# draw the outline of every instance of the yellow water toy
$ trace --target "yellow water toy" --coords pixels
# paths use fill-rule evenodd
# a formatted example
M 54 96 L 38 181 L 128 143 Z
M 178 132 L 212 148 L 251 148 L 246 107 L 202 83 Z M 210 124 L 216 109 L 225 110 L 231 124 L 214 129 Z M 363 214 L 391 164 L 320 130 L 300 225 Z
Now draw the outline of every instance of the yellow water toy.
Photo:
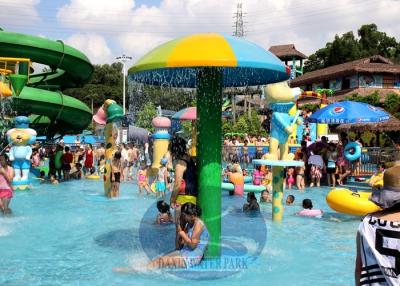
M 383 173 L 379 173 L 379 174 L 373 176 L 369 179 L 366 182 L 371 186 L 375 188 L 379 188 L 379 189 L 383 187 Z
M 152 123 L 153 127 L 155 128 L 155 132 L 153 133 L 152 138 L 154 139 L 153 144 L 153 162 L 151 168 L 156 171 L 152 173 L 155 173 L 161 166 L 160 162 L 168 150 L 170 136 L 168 131 L 171 126 L 171 120 L 166 117 L 158 116 L 153 118 Z
M 369 200 L 371 193 L 369 192 L 355 192 L 348 189 L 339 189 L 335 188 L 327 194 L 326 200 L 329 206 L 334 210 L 341 213 L 358 216 L 362 216 L 381 210 L 381 208 Z
M 94 180 L 99 180 L 100 178 L 100 176 L 98 175 L 90 175 L 86 177 L 87 179 Z
M 104 169 L 104 188 L 105 196 L 112 198 L 118 196 L 111 189 L 111 161 L 113 157 L 115 152 L 117 151 L 116 140 L 118 132 L 117 126 L 117 122 L 120 122 L 124 116 L 122 108 L 113 100 L 107 99 L 103 105 L 97 112 L 93 117 L 93 119 L 96 123 L 101 125 L 105 125 L 104 131 L 104 135 L 106 143 L 105 158 L 106 161 Z

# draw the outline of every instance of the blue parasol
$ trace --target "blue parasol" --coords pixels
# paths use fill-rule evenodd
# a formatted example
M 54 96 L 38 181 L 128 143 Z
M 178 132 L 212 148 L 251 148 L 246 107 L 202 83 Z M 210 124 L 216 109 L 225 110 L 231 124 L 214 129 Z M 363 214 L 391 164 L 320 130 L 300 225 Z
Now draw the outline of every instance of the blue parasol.
M 337 124 L 350 123 L 366 123 L 386 121 L 390 118 L 389 114 L 383 110 L 374 106 L 364 103 L 360 102 L 346 101 L 341 102 L 336 102 L 329 105 L 325 107 L 320 109 L 311 115 L 307 120 L 313 123 Z

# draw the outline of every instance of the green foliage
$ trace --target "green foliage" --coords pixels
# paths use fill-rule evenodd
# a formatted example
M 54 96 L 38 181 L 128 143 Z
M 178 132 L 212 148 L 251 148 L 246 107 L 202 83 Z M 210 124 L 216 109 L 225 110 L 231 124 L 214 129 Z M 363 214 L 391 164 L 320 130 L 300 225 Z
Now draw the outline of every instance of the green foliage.
M 261 124 L 260 119 L 258 113 L 254 110 L 252 110 L 250 116 L 247 113 L 239 116 L 237 119 L 235 124 L 233 124 L 231 120 L 223 120 L 222 125 L 222 132 L 223 134 L 235 132 L 240 133 L 246 133 L 250 135 L 266 135 L 266 133 Z
M 160 106 L 164 109 L 174 110 L 177 111 L 181 109 L 185 108 L 189 106 L 195 106 L 196 99 L 194 91 L 190 89 L 174 88 L 168 88 L 156 86 L 150 86 L 144 85 L 141 95 L 134 98 L 136 109 L 140 110 L 145 103 L 150 101 L 154 103 L 155 106 Z M 136 94 L 133 87 L 133 94 Z
M 183 137 L 187 139 L 193 138 L 192 137 L 192 121 L 182 121 L 181 124 L 182 128 L 181 129 L 183 132 Z
M 384 109 L 394 115 L 395 117 L 400 118 L 400 96 L 394 93 L 389 93 L 387 94 L 386 94 L 384 102 Z
M 89 106 L 91 106 L 92 99 L 95 108 L 100 107 L 104 103 L 105 99 L 114 99 L 117 103 L 122 104 L 122 83 L 123 79 L 122 72 L 122 63 L 112 63 L 114 64 L 94 65 L 94 72 L 91 79 L 87 84 L 80 88 L 72 88 L 64 90 L 63 93 L 74 97 L 82 101 Z
M 222 134 L 224 134 L 233 132 L 233 122 L 232 124 L 231 120 L 223 120 L 222 125 Z
M 243 115 L 241 116 L 239 116 L 239 117 L 234 125 L 233 130 L 235 132 L 241 132 L 246 133 L 249 128 L 248 122 L 247 118 Z
M 378 54 L 395 61 L 399 62 L 400 58 L 400 43 L 398 43 L 394 37 L 389 37 L 386 33 L 378 31 L 376 24 L 368 24 L 360 27 L 358 31 L 358 39 L 354 36 L 353 32 L 347 32 L 340 36 L 336 35 L 333 41 L 327 43 L 325 47 L 318 50 L 313 54 L 309 56 L 308 60 L 305 64 L 304 71 L 307 72 L 312 71 L 330 66 L 335 65 Z
M 144 128 L 152 132 L 154 131 L 154 129 L 151 123 L 152 119 L 157 115 L 156 106 L 151 102 L 147 102 L 143 107 L 137 114 L 136 122 L 136 126 Z
M 308 109 L 309 111 L 314 112 L 319 109 L 319 104 L 308 103 L 303 105 L 302 104 L 301 108 L 298 109 L 304 110 Z
M 347 100 L 355 101 L 359 102 L 363 102 L 368 104 L 376 106 L 380 106 L 380 99 L 379 92 L 377 91 L 374 92 L 366 96 L 362 96 L 357 93 L 355 93 L 350 96 L 346 97 Z

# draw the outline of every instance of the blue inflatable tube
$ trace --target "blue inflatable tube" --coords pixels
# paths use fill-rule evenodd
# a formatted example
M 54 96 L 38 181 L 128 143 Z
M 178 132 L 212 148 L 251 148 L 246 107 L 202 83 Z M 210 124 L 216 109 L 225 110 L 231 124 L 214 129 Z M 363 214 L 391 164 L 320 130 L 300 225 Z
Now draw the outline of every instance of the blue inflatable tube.
M 354 142 L 351 142 L 347 144 L 344 149 L 344 154 L 345 158 L 349 161 L 354 161 L 360 158 L 362 152 L 361 147 L 358 143 Z
M 266 188 L 266 187 L 262 185 L 258 185 L 246 184 L 244 186 L 244 192 L 261 192 L 267 189 Z M 222 183 L 221 186 L 222 190 L 229 191 L 233 191 L 234 189 L 234 185 L 231 183 Z
M 244 182 L 245 184 L 250 183 L 252 183 L 253 179 L 252 176 L 244 176 Z

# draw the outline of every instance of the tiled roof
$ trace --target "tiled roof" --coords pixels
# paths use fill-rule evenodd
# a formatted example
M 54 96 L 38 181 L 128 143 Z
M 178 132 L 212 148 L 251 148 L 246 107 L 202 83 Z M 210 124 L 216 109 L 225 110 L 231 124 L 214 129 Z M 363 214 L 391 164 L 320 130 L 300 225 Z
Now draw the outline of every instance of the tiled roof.
M 293 87 L 303 86 L 303 85 L 321 82 L 326 80 L 335 79 L 339 77 L 354 74 L 358 72 L 383 73 L 391 73 L 400 74 L 400 65 L 394 64 L 390 60 L 378 55 L 373 56 L 357 60 L 341 64 L 332 66 L 318 70 L 306 73 L 298 77 L 291 81 L 290 85 Z

